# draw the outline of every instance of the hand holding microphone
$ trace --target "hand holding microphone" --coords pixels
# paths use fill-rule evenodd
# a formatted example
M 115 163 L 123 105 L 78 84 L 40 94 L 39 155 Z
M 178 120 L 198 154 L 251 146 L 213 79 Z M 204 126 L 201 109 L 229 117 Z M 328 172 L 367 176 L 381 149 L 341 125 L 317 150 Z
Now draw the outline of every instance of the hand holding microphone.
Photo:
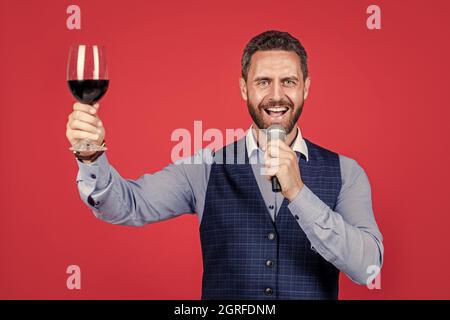
M 301 179 L 297 156 L 295 152 L 285 143 L 286 133 L 283 127 L 279 125 L 273 125 L 268 128 L 266 133 L 267 137 L 267 143 L 263 150 L 265 150 L 264 161 L 267 178 L 272 181 L 272 190 L 275 192 L 280 192 L 290 201 L 292 201 L 300 191 L 303 186 L 303 183 Z

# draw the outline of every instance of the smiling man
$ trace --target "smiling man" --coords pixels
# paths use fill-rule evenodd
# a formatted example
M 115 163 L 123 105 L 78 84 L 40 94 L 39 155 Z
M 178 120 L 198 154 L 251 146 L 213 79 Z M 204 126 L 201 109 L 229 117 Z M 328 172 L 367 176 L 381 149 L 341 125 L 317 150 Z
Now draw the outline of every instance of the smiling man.
M 77 182 L 81 198 L 92 210 L 96 217 L 113 224 L 140 226 L 175 217 L 185 213 L 198 213 L 204 270 L 202 292 L 202 299 L 338 299 L 339 270 L 357 283 L 366 284 L 369 266 L 381 267 L 383 256 L 382 237 L 373 215 L 370 185 L 366 174 L 356 161 L 319 146 L 304 138 L 296 125 L 307 97 L 310 84 L 307 65 L 307 54 L 300 42 L 288 33 L 276 31 L 267 31 L 253 38 L 245 47 L 242 59 L 242 76 L 239 80 L 242 98 L 246 101 L 253 123 L 246 136 L 215 152 L 205 149 L 186 159 L 152 174 L 145 174 L 136 180 L 123 179 L 109 162 L 104 152 L 77 154 L 79 168 Z M 104 142 L 105 132 L 98 115 L 98 105 L 93 107 L 76 103 L 67 123 L 66 135 L 72 146 L 85 137 L 100 145 Z M 285 142 L 276 140 L 266 143 L 262 132 L 273 124 L 281 125 L 287 133 Z M 282 192 L 273 192 L 269 180 L 274 176 L 278 178 Z

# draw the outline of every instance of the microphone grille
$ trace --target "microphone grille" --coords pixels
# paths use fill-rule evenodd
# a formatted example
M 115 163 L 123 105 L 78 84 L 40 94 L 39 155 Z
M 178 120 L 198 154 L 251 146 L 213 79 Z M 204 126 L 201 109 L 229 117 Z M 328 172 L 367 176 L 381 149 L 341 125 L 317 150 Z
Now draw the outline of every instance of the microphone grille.
M 267 130 L 267 139 L 269 143 L 272 140 L 276 140 L 278 139 L 284 141 L 286 140 L 286 132 L 284 128 L 280 125 L 279 124 L 276 124 L 269 126 Z

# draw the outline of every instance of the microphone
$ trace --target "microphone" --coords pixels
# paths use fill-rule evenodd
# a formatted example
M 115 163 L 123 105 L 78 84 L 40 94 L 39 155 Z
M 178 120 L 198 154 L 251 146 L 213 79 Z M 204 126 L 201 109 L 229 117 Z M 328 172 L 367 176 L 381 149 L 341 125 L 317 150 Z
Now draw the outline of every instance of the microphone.
M 276 124 L 269 126 L 266 132 L 267 140 L 268 144 L 271 141 L 276 140 L 280 140 L 284 142 L 286 139 L 286 132 L 284 128 L 280 125 Z M 277 177 L 273 176 L 271 179 L 272 189 L 273 192 L 281 192 L 281 185 L 280 185 Z

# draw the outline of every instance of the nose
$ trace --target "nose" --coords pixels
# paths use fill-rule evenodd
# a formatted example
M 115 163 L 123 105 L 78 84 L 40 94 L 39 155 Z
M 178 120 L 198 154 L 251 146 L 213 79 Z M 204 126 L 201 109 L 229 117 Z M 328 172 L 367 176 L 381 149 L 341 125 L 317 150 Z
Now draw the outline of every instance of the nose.
M 271 94 L 271 99 L 275 101 L 280 101 L 284 95 L 283 89 L 281 85 L 278 81 L 274 81 L 271 89 L 270 96 Z

